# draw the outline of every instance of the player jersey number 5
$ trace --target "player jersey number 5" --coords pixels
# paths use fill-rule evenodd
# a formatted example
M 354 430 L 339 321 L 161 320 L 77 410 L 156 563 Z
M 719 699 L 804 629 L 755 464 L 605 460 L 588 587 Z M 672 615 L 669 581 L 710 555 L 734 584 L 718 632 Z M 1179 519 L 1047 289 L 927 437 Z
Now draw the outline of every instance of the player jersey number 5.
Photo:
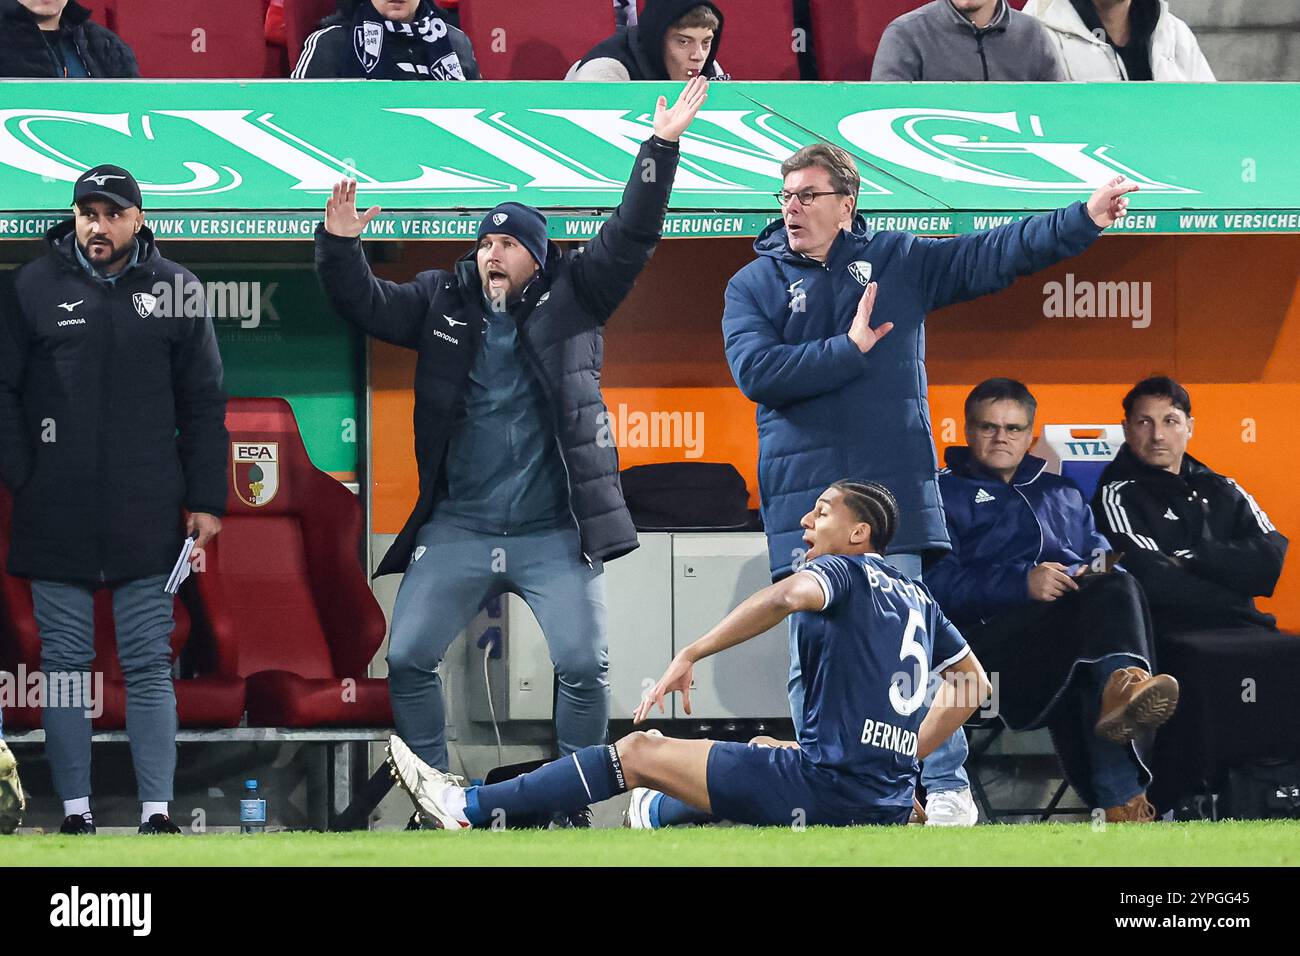
M 906 680 L 905 674 L 899 681 L 891 683 L 889 694 L 890 703 L 898 714 L 905 717 L 910 715 L 924 704 L 929 674 L 929 661 L 925 647 L 917 638 L 917 634 L 925 635 L 924 621 L 920 612 L 912 607 L 909 611 L 908 622 L 904 631 L 900 654 L 900 661 L 914 659 L 917 663 L 919 678 L 911 694 L 905 698 L 903 694 L 902 685 Z

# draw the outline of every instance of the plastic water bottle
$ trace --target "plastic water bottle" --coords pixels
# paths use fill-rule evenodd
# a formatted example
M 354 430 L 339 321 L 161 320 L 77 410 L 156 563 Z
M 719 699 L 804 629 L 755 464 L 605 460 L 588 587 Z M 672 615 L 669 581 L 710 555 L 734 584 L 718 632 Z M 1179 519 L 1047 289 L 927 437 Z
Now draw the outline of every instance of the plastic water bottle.
M 245 780 L 243 798 L 240 802 L 240 832 L 247 834 L 258 834 L 263 833 L 266 825 L 266 801 L 259 796 L 258 783 L 256 779 Z

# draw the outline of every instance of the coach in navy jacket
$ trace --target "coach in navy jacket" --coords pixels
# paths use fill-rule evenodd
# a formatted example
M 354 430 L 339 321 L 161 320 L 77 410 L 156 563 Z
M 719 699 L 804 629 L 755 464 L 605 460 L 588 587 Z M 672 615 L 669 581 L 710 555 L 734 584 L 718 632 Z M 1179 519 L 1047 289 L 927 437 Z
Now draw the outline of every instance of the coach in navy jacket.
M 1017 278 L 1081 252 L 1128 207 L 1124 194 L 1136 188 L 1117 179 L 1096 192 L 1089 201 L 985 232 L 940 241 L 899 232 L 869 233 L 856 211 L 860 180 L 854 160 L 839 147 L 819 144 L 803 148 L 783 163 L 782 221 L 767 228 L 754 244 L 759 257 L 735 275 L 727 287 L 723 326 L 726 354 L 734 378 L 744 394 L 758 405 L 760 499 L 774 581 L 790 573 L 803 554 L 801 519 L 807 502 L 832 482 L 843 478 L 876 481 L 893 490 L 904 520 L 889 549 L 892 563 L 907 575 L 920 576 L 922 553 L 948 549 L 938 489 L 924 365 L 924 317 L 929 310 L 1001 289 Z M 975 823 L 964 765 L 965 737 L 959 729 L 951 743 L 935 751 L 922 769 L 927 794 L 955 793 L 963 806 L 950 822 L 942 806 L 926 813 L 936 822 Z M 792 653 L 789 693 L 796 722 L 803 708 L 797 657 Z
M 756 240 L 757 259 L 740 270 L 727 285 L 723 326 L 727 360 L 740 390 L 758 405 L 759 483 L 773 579 L 787 575 L 803 544 L 799 523 L 809 499 L 833 481 L 847 476 L 884 483 L 898 498 L 904 522 L 890 548 L 891 554 L 948 549 L 935 475 L 937 471 L 927 396 L 924 320 L 928 311 L 1005 288 L 1018 278 L 1086 250 L 1126 203 L 1121 192 L 1137 188 L 1111 183 L 1089 201 L 991 230 L 949 239 L 930 239 L 899 232 L 870 233 L 855 212 L 859 178 L 850 156 L 833 146 L 804 148 L 783 164 L 786 191 L 817 194 L 806 208 L 798 198 L 786 202 L 783 222 L 771 224 Z M 879 286 L 871 324 L 879 336 L 864 348 L 848 335 L 869 282 Z M 821 251 L 818 233 L 828 228 Z
M 964 406 L 967 446 L 946 449 L 947 468 L 939 478 L 952 550 L 926 574 L 930 591 L 997 679 L 997 712 L 1013 730 L 1049 726 L 1068 779 L 1091 806 L 1105 808 L 1109 820 L 1143 820 L 1152 816 L 1144 791 L 1151 778 L 1132 741 L 1139 730 L 1152 729 L 1174 712 L 1178 683 L 1164 674 L 1153 678 L 1152 625 L 1144 596 L 1134 577 L 1116 570 L 1107 540 L 1097 532 L 1089 505 L 1073 481 L 1046 471 L 1046 461 L 1028 454 L 1037 402 L 1021 382 L 994 377 L 972 390 Z

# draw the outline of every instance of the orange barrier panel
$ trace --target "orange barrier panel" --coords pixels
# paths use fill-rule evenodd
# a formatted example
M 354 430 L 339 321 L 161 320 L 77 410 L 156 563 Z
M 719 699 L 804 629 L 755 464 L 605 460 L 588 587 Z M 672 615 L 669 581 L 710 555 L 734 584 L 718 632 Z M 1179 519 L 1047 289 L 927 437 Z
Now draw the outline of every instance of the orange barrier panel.
M 962 400 L 974 383 L 991 375 L 1013 375 L 1028 383 L 1040 402 L 1039 422 L 1110 422 L 1121 418 L 1120 400 L 1131 383 L 1154 372 L 1175 375 L 1191 390 L 1196 421 L 1191 453 L 1244 484 L 1283 533 L 1300 539 L 1300 505 L 1291 453 L 1300 446 L 1300 422 L 1291 411 L 1300 406 L 1300 236 L 1188 237 L 1109 237 L 1078 258 L 1021 281 L 1002 293 L 934 312 L 927 323 L 927 361 L 936 445 L 961 443 Z M 757 507 L 755 409 L 735 388 L 724 358 L 720 322 L 726 281 L 754 256 L 749 240 L 695 240 L 664 242 L 631 295 L 608 325 L 604 393 L 618 431 L 622 467 L 659 461 L 731 461 L 741 471 Z M 411 433 L 413 354 L 376 343 L 372 350 L 374 531 L 396 533 L 417 495 Z M 1070 316 L 1064 301 L 1085 302 L 1082 283 L 1130 284 L 1129 315 L 1105 317 Z M 441 242 L 408 246 L 402 261 L 376 269 L 392 279 L 408 278 L 421 269 L 448 266 L 468 246 Z M 1300 571 L 1292 558 L 1274 599 L 1262 603 L 1288 627 L 1300 630 Z

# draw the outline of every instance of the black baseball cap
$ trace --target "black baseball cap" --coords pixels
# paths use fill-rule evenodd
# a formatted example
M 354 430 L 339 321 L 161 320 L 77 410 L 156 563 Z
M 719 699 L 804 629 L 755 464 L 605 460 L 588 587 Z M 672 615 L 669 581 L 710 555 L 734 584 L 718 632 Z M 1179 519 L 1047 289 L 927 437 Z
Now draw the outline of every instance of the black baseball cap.
M 98 198 L 106 199 L 123 208 L 141 207 L 142 201 L 141 191 L 134 177 L 124 168 L 109 164 L 104 164 L 95 167 L 82 174 L 75 182 L 73 204 L 79 204 L 87 199 Z

